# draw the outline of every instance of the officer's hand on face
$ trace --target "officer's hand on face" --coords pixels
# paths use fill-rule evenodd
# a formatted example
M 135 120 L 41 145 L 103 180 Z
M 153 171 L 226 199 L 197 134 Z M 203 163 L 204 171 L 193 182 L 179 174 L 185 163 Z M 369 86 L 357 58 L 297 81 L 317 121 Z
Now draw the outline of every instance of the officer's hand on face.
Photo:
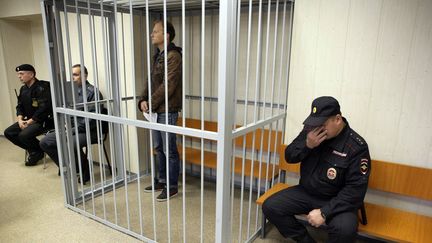
M 319 209 L 315 209 L 311 211 L 310 211 L 308 215 L 307 214 L 307 219 L 309 223 L 310 224 L 315 227 L 318 227 L 325 223 L 325 219 L 322 217 L 321 210 Z
M 149 111 L 148 106 L 148 102 L 146 101 L 142 101 L 140 105 L 141 110 L 144 112 L 148 113 Z
M 315 128 L 308 133 L 307 135 L 306 142 L 306 146 L 310 149 L 312 149 L 320 145 L 320 143 L 324 141 L 327 137 L 327 130 L 325 130 L 323 126 L 321 126 L 316 128 Z

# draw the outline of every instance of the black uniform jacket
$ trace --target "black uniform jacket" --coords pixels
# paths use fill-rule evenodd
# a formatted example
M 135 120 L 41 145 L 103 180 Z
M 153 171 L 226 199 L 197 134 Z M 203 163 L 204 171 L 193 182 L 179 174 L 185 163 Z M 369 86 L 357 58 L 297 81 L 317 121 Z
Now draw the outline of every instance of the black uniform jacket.
M 24 118 L 28 119 L 32 118 L 35 122 L 43 123 L 51 119 L 52 119 L 52 109 L 51 96 L 49 86 L 49 82 L 36 80 L 30 87 L 24 85 L 20 88 L 20 92 L 18 98 L 18 102 L 16 108 L 16 116 L 22 115 Z
M 301 167 L 300 185 L 310 194 L 328 201 L 329 202 L 320 209 L 328 218 L 336 214 L 343 212 L 355 210 L 360 207 L 364 199 L 368 184 L 368 180 L 371 168 L 370 161 L 370 156 L 367 144 L 362 137 L 349 127 L 347 120 L 343 118 L 346 124 L 345 128 L 341 132 L 337 137 L 323 142 L 317 147 L 313 149 L 309 149 L 306 145 L 306 141 L 307 131 L 303 130 L 285 150 L 285 158 L 288 163 L 296 163 L 301 162 Z

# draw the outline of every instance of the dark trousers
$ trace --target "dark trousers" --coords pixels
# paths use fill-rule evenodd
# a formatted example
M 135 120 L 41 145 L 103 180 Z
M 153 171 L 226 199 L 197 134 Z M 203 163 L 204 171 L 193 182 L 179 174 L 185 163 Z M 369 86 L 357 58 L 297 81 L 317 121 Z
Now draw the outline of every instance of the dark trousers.
M 59 166 L 58 150 L 55 132 L 49 132 L 40 142 L 40 146 L 45 153 L 54 161 L 57 166 Z M 81 161 L 82 173 L 89 173 L 88 162 L 87 157 L 83 150 L 84 147 L 87 147 L 86 133 L 80 133 L 77 135 L 78 139 L 78 143 Z M 90 135 L 91 139 L 91 143 L 97 143 L 97 133 L 91 133 Z M 74 153 L 76 154 L 77 149 L 76 136 L 74 135 L 72 139 L 74 146 Z M 78 171 L 78 166 L 77 169 Z
M 39 140 L 35 137 L 42 134 L 46 131 L 42 123 L 36 122 L 23 129 L 19 128 L 18 121 L 7 128 L 4 132 L 5 137 L 13 143 L 18 146 L 29 152 L 30 154 L 35 153 L 42 152 L 42 151 L 39 145 Z
M 161 183 L 167 183 L 167 178 L 166 157 L 167 153 L 166 142 L 166 133 L 161 131 L 153 130 L 153 144 L 156 151 L 156 156 L 159 163 L 159 176 L 157 181 Z M 169 182 L 170 188 L 178 188 L 178 181 L 180 166 L 180 160 L 176 142 L 176 134 L 172 133 L 168 133 L 168 145 L 169 149 L 168 153 L 169 163 Z M 168 112 L 168 124 L 172 125 L 176 125 L 177 120 L 178 116 L 178 112 Z M 158 113 L 157 122 L 164 124 L 166 123 L 166 113 Z
M 307 234 L 307 230 L 295 217 L 295 215 L 302 214 L 307 214 L 314 209 L 319 209 L 329 201 L 320 199 L 307 193 L 301 186 L 293 186 L 277 193 L 272 196 L 265 201 L 262 207 L 263 212 L 267 219 L 276 226 L 279 231 L 284 237 L 288 237 L 296 239 L 300 239 Z M 326 220 L 328 230 L 329 238 L 328 242 L 353 242 L 355 241 L 358 224 L 356 211 L 350 211 L 348 212 L 340 213 Z

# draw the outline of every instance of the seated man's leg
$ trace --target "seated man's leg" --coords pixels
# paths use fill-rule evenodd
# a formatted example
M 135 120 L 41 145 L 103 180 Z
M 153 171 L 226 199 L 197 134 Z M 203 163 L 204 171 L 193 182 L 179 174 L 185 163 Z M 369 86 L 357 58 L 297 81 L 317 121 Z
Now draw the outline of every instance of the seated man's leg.
M 346 212 L 338 214 L 331 218 L 327 220 L 328 229 L 329 237 L 329 242 L 340 242 L 338 243 L 347 242 L 354 242 L 357 234 L 358 220 L 356 211 L 352 211 L 350 212 Z
M 7 128 L 5 129 L 4 133 L 5 137 L 9 140 L 14 144 L 24 149 L 25 150 L 27 150 L 27 147 L 22 143 L 18 137 L 22 130 L 21 129 L 18 124 L 18 121 Z
M 310 203 L 312 198 L 299 186 L 293 186 L 279 192 L 266 199 L 262 207 L 263 212 L 267 219 L 276 226 L 281 234 L 285 237 L 289 237 L 298 241 L 303 239 L 309 237 L 307 230 L 294 216 L 298 214 L 307 214 L 313 209 Z
M 55 132 L 49 132 L 40 142 L 40 146 L 43 151 L 52 159 L 57 166 L 59 166 L 58 150 L 56 141 L 56 137 Z
M 79 162 L 78 157 L 79 155 L 79 157 L 81 161 L 81 170 L 83 181 L 84 185 L 85 183 L 90 180 L 90 176 L 89 165 L 87 157 L 83 150 L 84 147 L 87 147 L 87 138 L 86 133 L 78 133 L 77 138 L 78 136 L 78 149 L 79 153 L 76 157 L 77 163 Z M 76 139 L 74 134 L 73 138 L 74 148 L 75 154 L 77 150 L 77 148 Z M 77 170 L 79 170 L 79 166 L 76 166 Z

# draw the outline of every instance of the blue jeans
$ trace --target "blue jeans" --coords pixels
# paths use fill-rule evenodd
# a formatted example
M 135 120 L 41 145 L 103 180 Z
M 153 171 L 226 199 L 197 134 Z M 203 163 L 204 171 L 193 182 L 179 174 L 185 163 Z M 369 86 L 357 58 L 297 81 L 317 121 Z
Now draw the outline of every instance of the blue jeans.
M 167 183 L 166 160 L 166 132 L 162 132 L 157 130 L 153 130 L 153 138 L 154 148 L 156 152 L 156 157 L 159 164 L 159 175 L 157 181 L 160 183 Z M 168 133 L 169 160 L 169 182 L 170 188 L 178 188 L 178 181 L 180 166 L 180 160 L 176 142 L 176 133 Z M 177 120 L 178 116 L 178 112 L 168 112 L 168 125 L 176 125 Z M 157 123 L 166 124 L 166 113 L 158 113 Z

